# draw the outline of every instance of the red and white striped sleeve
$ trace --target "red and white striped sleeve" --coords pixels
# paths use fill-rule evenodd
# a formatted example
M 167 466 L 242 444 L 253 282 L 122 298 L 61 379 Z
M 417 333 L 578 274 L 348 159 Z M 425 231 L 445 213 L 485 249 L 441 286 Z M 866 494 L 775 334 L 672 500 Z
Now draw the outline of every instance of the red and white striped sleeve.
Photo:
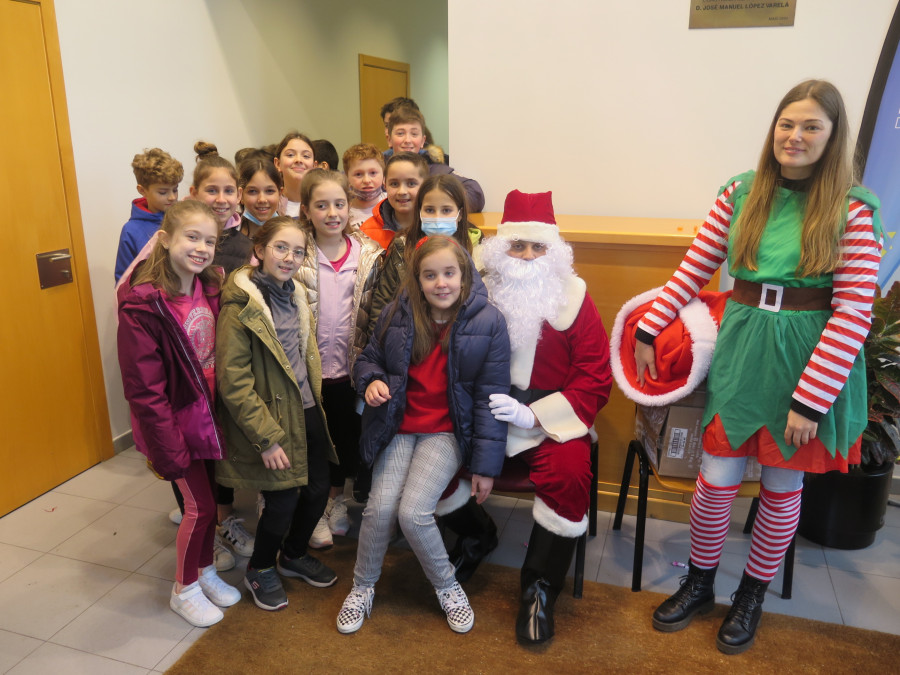
M 638 324 L 639 340 L 641 331 L 655 338 L 677 316 L 677 312 L 696 296 L 709 281 L 727 257 L 728 234 L 734 209 L 728 198 L 741 181 L 733 181 L 719 196 L 709 213 L 680 265 L 647 312 Z
M 872 306 L 876 291 L 878 269 L 881 257 L 882 241 L 874 232 L 872 207 L 859 200 L 850 199 L 847 228 L 840 241 L 840 262 L 833 274 L 832 313 L 792 396 L 792 409 L 816 421 L 830 409 L 848 379 L 852 366 L 862 347 L 870 329 Z

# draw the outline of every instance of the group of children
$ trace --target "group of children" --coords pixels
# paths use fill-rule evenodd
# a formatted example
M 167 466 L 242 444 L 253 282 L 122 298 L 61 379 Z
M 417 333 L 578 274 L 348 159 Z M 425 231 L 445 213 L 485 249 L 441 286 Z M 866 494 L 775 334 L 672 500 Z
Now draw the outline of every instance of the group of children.
M 463 465 L 475 474 L 478 501 L 486 499 L 505 452 L 506 425 L 489 414 L 488 395 L 509 390 L 509 343 L 503 318 L 491 304 L 469 254 L 482 233 L 468 223 L 470 200 L 464 184 L 446 167 L 439 170 L 414 144 L 410 152 L 397 146 L 387 159 L 372 145 L 358 144 L 343 154 L 344 173 L 335 172 L 329 152 L 320 169 L 315 142 L 294 131 L 273 147 L 240 151 L 237 168 L 210 144 L 199 141 L 189 199 L 177 201 L 182 165 L 158 148 L 136 156 L 133 165 L 140 195 L 122 232 L 116 266 L 119 318 L 118 353 L 136 446 L 159 476 L 172 482 L 177 501 L 176 575 L 169 606 L 194 626 L 209 626 L 223 618 L 221 609 L 240 601 L 241 593 L 216 573 L 235 564 L 224 543 L 249 558 L 244 583 L 258 607 L 274 611 L 289 604 L 281 577 L 298 578 L 320 588 L 335 584 L 337 574 L 308 551 L 329 546 L 349 529 L 344 482 L 371 467 L 371 486 L 363 517 L 353 587 L 336 620 L 340 632 L 356 631 L 369 611 L 382 562 L 396 520 L 420 561 L 454 632 L 467 632 L 475 618 L 446 553 L 433 514 L 442 490 Z M 254 539 L 233 514 L 234 488 L 258 492 L 261 511 Z M 406 108 L 394 112 L 397 123 L 408 124 Z

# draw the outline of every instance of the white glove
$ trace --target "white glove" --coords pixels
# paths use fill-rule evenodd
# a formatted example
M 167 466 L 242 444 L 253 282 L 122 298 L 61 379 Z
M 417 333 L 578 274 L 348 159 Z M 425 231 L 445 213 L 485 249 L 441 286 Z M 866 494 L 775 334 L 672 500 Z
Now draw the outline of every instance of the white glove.
M 530 429 L 534 427 L 535 423 L 535 418 L 534 414 L 528 406 L 520 403 L 510 396 L 503 394 L 491 394 L 489 397 L 489 406 L 494 417 L 499 421 L 503 421 L 524 429 Z

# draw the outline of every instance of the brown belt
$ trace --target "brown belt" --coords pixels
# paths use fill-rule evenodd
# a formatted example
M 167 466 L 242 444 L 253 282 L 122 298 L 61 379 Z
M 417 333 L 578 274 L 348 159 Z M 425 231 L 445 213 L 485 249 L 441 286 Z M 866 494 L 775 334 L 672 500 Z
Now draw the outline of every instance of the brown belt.
M 782 310 L 803 311 L 832 310 L 831 304 L 833 291 L 832 287 L 820 288 L 784 287 L 771 284 L 763 284 L 736 279 L 733 293 L 731 297 L 736 302 L 774 312 Z

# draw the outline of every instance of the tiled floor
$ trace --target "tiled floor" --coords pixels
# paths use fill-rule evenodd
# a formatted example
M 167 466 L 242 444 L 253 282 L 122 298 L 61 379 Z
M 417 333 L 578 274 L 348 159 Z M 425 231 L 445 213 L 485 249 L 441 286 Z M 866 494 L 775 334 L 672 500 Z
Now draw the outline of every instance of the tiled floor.
M 87 471 L 0 520 L 0 673 L 133 674 L 165 671 L 204 632 L 185 623 L 167 607 L 173 577 L 175 527 L 165 516 L 174 504 L 169 485 L 150 476 L 140 455 L 131 449 Z M 900 508 L 890 506 L 886 524 L 871 547 L 860 551 L 836 551 L 798 540 L 793 600 L 780 600 L 780 573 L 766 599 L 765 610 L 900 634 Z M 643 587 L 648 590 L 671 593 L 684 571 L 672 561 L 686 561 L 689 555 L 688 527 L 682 524 L 651 520 L 647 524 Z M 588 542 L 586 578 L 630 587 L 634 518 L 627 516 L 621 532 L 611 531 L 612 514 L 599 512 L 597 536 Z M 532 523 L 530 502 L 496 496 L 489 499 L 489 509 L 501 529 L 500 545 L 489 558 L 493 563 L 520 566 Z M 718 601 L 725 604 L 737 584 L 749 547 L 749 538 L 740 531 L 749 504 L 737 504 L 717 583 Z M 254 495 L 238 491 L 238 515 L 246 515 L 252 532 Z M 240 568 L 222 575 L 237 585 L 243 574 Z

